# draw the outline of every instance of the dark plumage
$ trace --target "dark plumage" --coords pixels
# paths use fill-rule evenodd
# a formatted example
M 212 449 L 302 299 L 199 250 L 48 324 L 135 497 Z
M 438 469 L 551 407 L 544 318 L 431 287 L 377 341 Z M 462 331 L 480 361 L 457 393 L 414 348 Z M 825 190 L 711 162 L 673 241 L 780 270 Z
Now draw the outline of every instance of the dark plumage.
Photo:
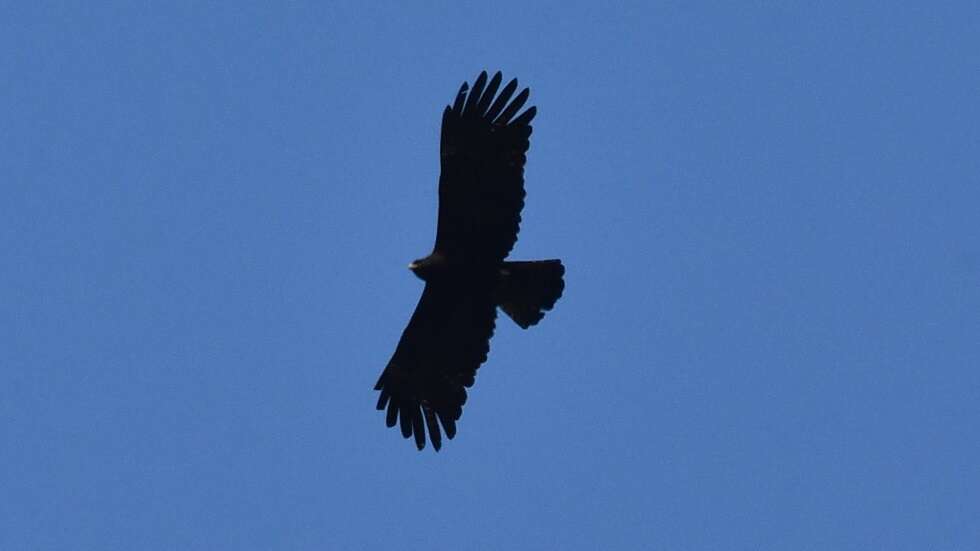
M 445 108 L 442 117 L 438 225 L 433 253 L 410 264 L 411 270 L 427 284 L 393 355 L 374 388 L 380 392 L 377 409 L 387 409 L 386 422 L 390 428 L 398 424 L 405 439 L 413 436 L 418 449 L 424 449 L 426 429 L 435 450 L 440 450 L 443 433 L 451 440 L 479 366 L 486 361 L 498 306 L 524 329 L 539 322 L 562 294 L 564 268 L 560 260 L 513 262 L 504 261 L 517 240 L 524 199 L 523 171 L 536 108 L 532 106 L 518 115 L 529 95 L 527 87 L 515 96 L 517 80 L 512 80 L 497 94 L 502 80 L 499 71 L 489 81 L 485 71 L 474 81 L 472 89 L 464 82 L 453 103 Z

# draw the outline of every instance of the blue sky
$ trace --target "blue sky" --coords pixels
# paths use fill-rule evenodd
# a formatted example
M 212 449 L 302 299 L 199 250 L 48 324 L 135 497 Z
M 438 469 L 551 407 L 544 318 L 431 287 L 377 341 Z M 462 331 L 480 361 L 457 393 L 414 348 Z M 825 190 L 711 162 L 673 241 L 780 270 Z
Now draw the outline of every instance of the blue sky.
M 19 2 L 0 7 L 0 493 L 0 549 L 24 549 L 783 549 L 967 549 L 980 542 L 980 415 L 980 67 L 979 10 L 974 3 L 896 4 L 633 3 L 601 8 L 595 3 L 377 4 L 111 3 L 65 5 Z M 385 425 L 372 390 L 423 288 L 405 265 L 428 252 L 434 238 L 439 114 L 459 85 L 484 69 L 499 70 L 529 86 L 538 111 L 526 173 L 528 198 L 515 258 L 562 258 L 568 268 L 565 296 L 539 326 L 524 331 L 502 318 L 453 442 L 421 453 Z

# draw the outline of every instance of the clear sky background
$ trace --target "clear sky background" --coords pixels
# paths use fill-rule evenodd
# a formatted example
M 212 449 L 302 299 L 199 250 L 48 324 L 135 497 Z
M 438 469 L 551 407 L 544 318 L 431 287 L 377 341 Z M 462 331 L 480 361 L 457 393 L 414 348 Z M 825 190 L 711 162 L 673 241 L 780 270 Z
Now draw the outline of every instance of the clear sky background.
M 814 7 L 737 2 L 698 7 L 686 3 L 390 3 L 73 3 L 14 2 L 0 8 L 0 544 L 3 550 L 610 549 L 733 550 L 975 549 L 980 539 L 980 186 L 980 10 L 974 2 L 929 4 L 835 2 Z M 385 423 L 373 390 L 423 287 L 404 266 L 430 251 L 435 232 L 439 115 L 458 87 L 484 69 L 500 69 L 530 86 L 538 110 L 526 174 L 528 198 L 515 258 L 562 258 L 568 268 L 565 295 L 540 325 L 524 332 L 502 317 L 453 442 L 420 453 Z

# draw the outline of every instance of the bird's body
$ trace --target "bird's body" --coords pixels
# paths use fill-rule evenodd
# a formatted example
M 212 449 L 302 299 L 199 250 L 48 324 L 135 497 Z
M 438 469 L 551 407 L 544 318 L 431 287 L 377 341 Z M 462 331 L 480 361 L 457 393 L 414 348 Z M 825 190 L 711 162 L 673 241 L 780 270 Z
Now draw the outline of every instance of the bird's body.
M 387 426 L 398 424 L 405 439 L 414 435 L 417 448 L 424 449 L 426 428 L 435 450 L 440 449 L 442 432 L 452 439 L 467 396 L 465 389 L 473 385 L 477 368 L 486 360 L 498 306 L 523 328 L 536 324 L 562 294 L 564 268 L 559 260 L 513 262 L 505 260 L 517 238 L 524 197 L 523 169 L 535 106 L 515 117 L 530 93 L 526 88 L 510 101 L 518 83 L 515 78 L 496 96 L 502 78 L 499 71 L 488 83 L 485 71 L 477 78 L 471 91 L 464 82 L 453 105 L 445 108 L 442 121 L 438 227 L 434 252 L 408 266 L 426 285 L 418 305 L 375 389 L 379 391 L 378 410 L 387 409 Z

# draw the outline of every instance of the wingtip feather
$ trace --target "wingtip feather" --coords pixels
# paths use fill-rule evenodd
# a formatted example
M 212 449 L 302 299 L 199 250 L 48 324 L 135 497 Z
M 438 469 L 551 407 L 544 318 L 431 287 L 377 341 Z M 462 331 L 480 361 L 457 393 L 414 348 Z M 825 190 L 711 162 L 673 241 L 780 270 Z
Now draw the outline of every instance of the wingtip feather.
M 398 409 L 395 400 L 391 400 L 388 405 L 388 409 L 386 417 L 386 426 L 390 428 L 394 427 L 397 421 L 397 417 Z
M 490 121 L 493 121 L 502 110 L 518 86 L 518 81 L 515 77 L 507 84 L 497 97 L 497 98 L 486 113 L 485 118 Z
M 400 429 L 404 438 L 409 438 L 412 434 L 412 419 L 408 407 L 399 407 L 399 413 Z
M 417 406 L 413 408 L 412 417 L 412 428 L 418 450 L 423 450 L 425 446 L 425 432 L 421 412 Z
M 476 107 L 477 115 L 484 116 L 499 87 L 502 80 L 502 73 L 498 70 L 490 80 L 483 92 L 480 100 Z
M 535 116 L 537 111 L 536 106 L 532 106 L 511 122 L 511 126 L 525 126 L 529 124 Z
M 430 439 L 434 449 L 438 452 L 441 447 L 441 432 L 439 428 L 438 422 L 434 413 L 432 410 L 426 407 L 423 410 Z
M 458 114 L 461 114 L 465 99 L 466 99 L 466 93 L 468 89 L 468 83 L 464 81 L 461 86 L 457 94 L 453 104 L 452 111 Z
M 499 125 L 507 125 L 510 120 L 524 104 L 527 100 L 529 96 L 529 88 L 524 88 L 505 109 L 493 122 Z
M 376 405 L 376 409 L 380 411 L 384 410 L 390 398 L 390 396 L 386 391 L 382 390 L 379 396 L 378 401 Z

